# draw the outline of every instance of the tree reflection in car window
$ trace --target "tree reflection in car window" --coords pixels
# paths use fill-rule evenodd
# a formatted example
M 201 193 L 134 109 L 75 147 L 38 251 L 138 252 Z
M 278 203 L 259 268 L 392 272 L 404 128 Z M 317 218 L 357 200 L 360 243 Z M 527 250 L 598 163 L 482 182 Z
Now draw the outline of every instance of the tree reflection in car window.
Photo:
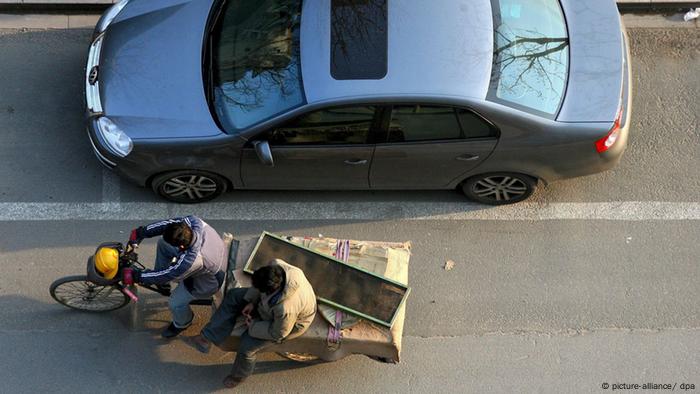
M 331 144 L 362 144 L 367 143 L 375 112 L 375 106 L 354 106 L 350 107 L 329 108 L 305 114 L 272 131 L 268 139 L 270 145 L 308 145 Z
M 565 89 L 568 70 L 569 53 L 568 49 L 569 41 L 564 16 L 557 0 L 492 0 L 494 19 L 494 62 L 488 99 L 551 117 L 558 111 Z
M 301 0 L 241 0 L 227 2 L 222 11 L 221 21 L 214 31 L 214 69 L 215 107 L 219 119 L 228 130 L 240 130 L 304 104 L 300 69 L 299 36 L 301 5 Z

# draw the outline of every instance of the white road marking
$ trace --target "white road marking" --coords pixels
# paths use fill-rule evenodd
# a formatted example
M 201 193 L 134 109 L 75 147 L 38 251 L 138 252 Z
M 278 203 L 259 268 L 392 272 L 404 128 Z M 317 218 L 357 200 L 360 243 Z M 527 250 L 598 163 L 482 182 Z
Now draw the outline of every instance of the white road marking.
M 454 202 L 242 202 L 210 203 L 195 205 L 183 205 L 160 203 L 0 203 L 0 221 L 110 220 L 153 220 L 195 214 L 208 220 L 277 221 L 302 220 L 464 220 L 499 221 L 590 220 L 633 221 L 658 220 L 700 220 L 700 202 L 626 202 L 570 203 L 524 203 L 500 207 L 493 207 L 475 204 Z

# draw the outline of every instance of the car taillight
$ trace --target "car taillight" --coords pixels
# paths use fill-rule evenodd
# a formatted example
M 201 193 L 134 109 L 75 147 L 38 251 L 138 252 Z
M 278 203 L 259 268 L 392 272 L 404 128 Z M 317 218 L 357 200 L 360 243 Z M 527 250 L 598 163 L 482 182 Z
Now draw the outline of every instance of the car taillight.
M 617 113 L 615 121 L 613 126 L 606 136 L 600 139 L 595 142 L 596 151 L 599 153 L 603 153 L 613 146 L 616 141 L 618 140 L 620 132 L 621 120 L 623 111 L 621 107 Z

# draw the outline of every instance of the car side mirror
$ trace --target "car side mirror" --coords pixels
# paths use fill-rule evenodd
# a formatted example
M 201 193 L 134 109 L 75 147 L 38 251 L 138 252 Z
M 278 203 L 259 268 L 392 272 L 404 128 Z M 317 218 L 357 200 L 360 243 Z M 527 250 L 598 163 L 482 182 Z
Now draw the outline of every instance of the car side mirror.
M 266 166 L 270 167 L 274 167 L 274 163 L 270 147 L 268 141 L 264 140 L 260 140 L 258 141 L 254 141 L 253 144 L 257 155 L 261 163 Z

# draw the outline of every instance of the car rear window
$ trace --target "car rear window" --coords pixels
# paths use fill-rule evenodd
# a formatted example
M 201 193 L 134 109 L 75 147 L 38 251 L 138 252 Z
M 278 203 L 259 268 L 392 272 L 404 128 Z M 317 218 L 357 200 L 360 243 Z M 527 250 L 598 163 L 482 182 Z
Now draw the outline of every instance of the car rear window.
M 560 107 L 565 91 L 568 74 L 569 52 L 569 40 L 564 16 L 558 0 L 492 0 L 494 27 L 494 59 L 490 86 L 487 99 L 550 118 L 554 118 Z

